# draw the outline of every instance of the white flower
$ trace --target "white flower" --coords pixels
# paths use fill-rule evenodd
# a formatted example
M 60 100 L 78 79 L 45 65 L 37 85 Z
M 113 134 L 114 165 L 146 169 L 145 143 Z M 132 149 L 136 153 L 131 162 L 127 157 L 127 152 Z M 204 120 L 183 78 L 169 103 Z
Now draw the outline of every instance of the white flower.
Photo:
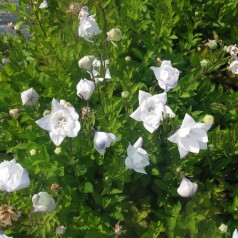
M 222 233 L 226 233 L 228 229 L 228 226 L 222 223 L 219 228 L 219 229 Z
M 230 65 L 229 67 L 231 71 L 235 74 L 238 74 L 238 60 L 234 60 Z
M 229 52 L 232 57 L 237 55 L 238 53 L 238 48 L 236 47 L 236 43 L 235 45 L 231 45 L 227 47 L 226 52 L 227 50 L 228 54 Z
M 81 11 L 79 15 L 80 21 L 80 25 L 78 29 L 78 34 L 86 40 L 90 42 L 93 42 L 91 38 L 94 35 L 100 34 L 102 32 L 99 28 L 94 18 L 96 16 L 94 15 L 89 15 L 88 10 L 85 6 Z
M 92 71 L 93 67 L 93 62 L 95 59 L 95 57 L 91 55 L 87 55 L 89 56 L 85 56 L 78 61 L 78 64 L 79 68 L 85 69 L 86 70 L 90 72 Z
M 150 164 L 149 162 L 149 158 L 148 154 L 142 147 L 143 140 L 141 136 L 135 143 L 132 147 L 130 143 L 127 149 L 127 155 L 128 155 L 125 161 L 125 164 L 128 169 L 132 169 L 137 172 L 147 174 L 145 170 L 145 167 Z
M 104 150 L 105 148 L 110 147 L 110 146 L 112 142 L 116 142 L 118 140 L 115 135 L 111 133 L 107 133 L 99 131 L 95 131 L 94 136 L 94 147 L 100 154 L 104 155 L 105 151 Z
M 160 123 L 163 119 L 164 114 L 168 114 L 170 118 L 174 117 L 175 115 L 169 107 L 165 105 L 167 100 L 167 96 L 166 92 L 152 96 L 151 94 L 140 90 L 139 93 L 139 107 L 129 116 L 138 121 L 142 121 L 144 126 L 148 131 L 152 133 L 159 127 Z
M 57 100 L 53 99 L 52 102 L 52 107 L 51 114 L 44 117 L 36 121 L 37 124 L 43 129 L 49 131 L 49 134 L 51 139 L 56 146 L 59 146 L 62 142 L 66 136 L 69 137 L 76 137 L 81 127 L 79 121 L 78 122 L 79 116 L 75 110 L 74 107 L 61 105 Z
M 11 192 L 19 190 L 30 186 L 30 180 L 28 174 L 28 173 L 18 162 L 17 164 L 15 159 L 14 159 L 10 161 L 5 161 L 0 164 L 0 190 L 6 191 L 7 192 Z
M 3 65 L 11 61 L 9 58 L 2 58 L 1 64 Z
M 179 130 L 167 139 L 170 141 L 177 144 L 181 158 L 185 157 L 189 152 L 195 153 L 199 153 L 200 148 L 201 149 L 207 149 L 207 145 L 208 139 L 207 134 L 206 132 L 211 128 L 212 124 L 213 123 L 196 123 L 192 117 L 190 115 L 186 114 L 184 118 L 181 126 Z
M 39 6 L 39 8 L 48 8 L 48 4 L 47 0 L 44 0 Z
M 6 236 L 5 234 L 1 233 L 1 230 L 0 232 L 0 238 L 14 238 L 12 237 Z
M 93 70 L 91 74 L 91 78 L 96 80 L 97 81 L 101 81 L 101 82 L 105 79 L 111 79 L 110 71 L 109 70 L 107 66 L 109 64 L 109 60 L 102 61 L 102 64 L 101 63 L 101 61 L 100 61 L 96 59 L 93 62 Z M 106 71 L 104 72 L 103 73 L 101 78 L 100 76 L 100 72 L 102 71 Z M 103 67 L 102 65 L 103 64 Z
M 91 97 L 95 89 L 95 85 L 94 82 L 91 81 L 86 79 L 81 79 L 77 85 L 77 95 L 85 100 L 89 100 Z
M 238 232 L 236 228 L 233 233 L 232 238 L 238 238 Z
M 29 106 L 33 106 L 38 102 L 39 96 L 37 92 L 32 88 L 31 88 L 27 90 L 22 92 L 21 95 L 22 104 L 25 105 Z
M 56 204 L 53 197 L 49 193 L 45 192 L 39 192 L 39 193 L 34 195 L 32 198 L 33 208 L 34 208 L 33 212 L 50 212 L 54 210 L 56 206 Z
M 193 196 L 196 192 L 198 187 L 197 184 L 192 182 L 188 179 L 184 177 L 182 180 L 182 181 L 178 189 L 177 190 L 178 194 L 182 197 L 189 197 Z
M 150 67 L 151 70 L 153 70 L 155 76 L 158 81 L 159 86 L 167 92 L 172 88 L 176 87 L 178 82 L 179 74 L 179 70 L 171 66 L 171 61 L 169 61 L 165 60 L 164 62 L 163 60 L 160 67 Z

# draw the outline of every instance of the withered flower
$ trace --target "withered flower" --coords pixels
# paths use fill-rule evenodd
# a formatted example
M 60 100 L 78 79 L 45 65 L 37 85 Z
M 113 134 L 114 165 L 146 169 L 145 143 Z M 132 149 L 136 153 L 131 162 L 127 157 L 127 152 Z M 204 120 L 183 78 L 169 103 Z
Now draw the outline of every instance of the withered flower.
M 2 205 L 1 207 L 0 205 L 0 220 L 3 224 L 8 225 L 12 225 L 13 220 L 14 221 L 18 221 L 17 220 L 20 215 L 20 213 L 15 211 L 14 210 L 11 206 L 6 205 Z
M 80 7 L 81 8 L 79 3 L 75 2 L 71 2 L 68 9 L 67 8 L 66 13 L 77 13 L 77 15 L 80 11 Z

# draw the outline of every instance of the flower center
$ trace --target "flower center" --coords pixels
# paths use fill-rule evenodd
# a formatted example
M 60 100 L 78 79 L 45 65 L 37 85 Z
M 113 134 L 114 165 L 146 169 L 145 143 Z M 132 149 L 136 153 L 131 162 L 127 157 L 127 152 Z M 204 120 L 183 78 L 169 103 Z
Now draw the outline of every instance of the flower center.
M 67 122 L 67 118 L 63 117 L 62 117 L 58 119 L 58 126 L 63 127 L 65 126 Z
M 150 112 L 154 112 L 155 108 L 151 106 L 151 107 L 148 108 L 149 113 Z

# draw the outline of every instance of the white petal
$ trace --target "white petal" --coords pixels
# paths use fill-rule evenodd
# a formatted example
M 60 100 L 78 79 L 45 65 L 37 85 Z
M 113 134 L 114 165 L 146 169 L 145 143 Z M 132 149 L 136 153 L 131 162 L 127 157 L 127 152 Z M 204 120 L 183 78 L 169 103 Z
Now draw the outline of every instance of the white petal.
M 176 132 L 171 136 L 167 138 L 170 142 L 174 143 L 178 143 L 180 137 L 179 136 L 179 131 Z
M 36 121 L 36 125 L 37 124 L 43 129 L 48 131 L 52 130 L 51 123 L 50 124 L 51 119 L 51 115 L 47 115 L 49 116 L 46 116 Z
M 139 90 L 139 104 L 140 106 L 143 102 L 145 100 L 153 96 L 149 93 L 145 92 L 141 90 Z
M 142 147 L 143 141 L 142 137 L 139 137 L 137 141 L 134 143 L 133 147 L 136 148 L 141 148 Z
M 189 136 L 188 137 L 182 138 L 180 139 L 180 143 L 188 150 L 193 153 L 199 153 L 199 148 L 200 150 L 199 144 L 195 139 Z
M 133 169 L 133 164 L 131 158 L 128 156 L 125 161 L 125 164 L 126 168 L 131 169 Z
M 198 141 L 206 143 L 204 142 L 208 142 L 208 139 L 207 134 L 203 129 L 199 129 L 195 128 L 191 130 L 190 136 L 196 138 Z
M 236 228 L 233 233 L 232 238 L 238 238 L 238 232 Z
M 142 121 L 141 118 L 141 107 L 140 106 L 129 116 L 132 118 L 137 121 Z
M 159 126 L 156 128 L 155 127 L 151 125 L 146 123 L 145 121 L 143 124 L 146 130 L 147 130 L 151 133 L 153 133 Z
M 189 127 L 193 127 L 196 123 L 192 117 L 186 113 L 182 123 L 181 128 Z
M 165 105 L 167 101 L 167 94 L 165 91 L 164 93 L 158 94 L 153 96 L 153 100 L 155 101 L 155 104 L 161 103 Z
M 56 146 L 59 146 L 62 142 L 64 140 L 65 136 L 59 135 L 57 135 L 51 131 L 50 132 L 49 134 L 51 139 Z
M 136 167 L 132 168 L 135 169 L 133 170 L 139 173 L 147 174 L 145 170 L 145 168 L 134 168 Z
M 206 131 L 207 131 L 212 127 L 212 123 L 196 123 L 194 126 L 194 128 L 197 128 L 202 129 Z
M 178 144 L 179 155 L 180 153 L 180 159 L 184 158 L 189 152 L 187 149 L 182 146 L 179 146 Z

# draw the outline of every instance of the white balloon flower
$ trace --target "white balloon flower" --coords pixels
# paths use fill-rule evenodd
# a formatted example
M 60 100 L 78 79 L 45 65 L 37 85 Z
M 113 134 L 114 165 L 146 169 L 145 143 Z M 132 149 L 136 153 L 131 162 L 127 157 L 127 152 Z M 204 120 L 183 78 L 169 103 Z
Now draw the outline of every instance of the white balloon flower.
M 189 197 L 193 196 L 196 192 L 198 187 L 197 184 L 192 182 L 188 179 L 184 177 L 182 180 L 182 181 L 178 189 L 177 190 L 178 194 L 182 197 Z
M 176 87 L 178 82 L 179 76 L 179 72 L 177 68 L 172 67 L 171 61 L 169 61 L 165 60 L 164 62 L 163 60 L 160 66 L 161 67 L 150 67 L 151 70 L 153 70 L 155 76 L 158 81 L 159 86 L 166 92 L 167 92 L 172 88 Z
M 105 148 L 110 147 L 111 143 L 114 142 L 118 141 L 118 140 L 114 134 L 110 133 L 103 132 L 99 131 L 95 131 L 94 136 L 94 147 L 100 154 L 104 155 L 105 152 Z
M 0 190 L 2 190 L 6 192 L 11 192 L 19 190 L 30 186 L 30 180 L 28 174 L 28 173 L 18 162 L 17 164 L 15 159 L 14 159 L 10 161 L 4 161 L 1 163 L 0 164 Z
M 38 102 L 39 96 L 37 92 L 32 88 L 31 88 L 27 90 L 22 92 L 21 95 L 22 104 L 25 105 L 29 106 L 33 106 Z
M 151 133 L 153 133 L 160 125 L 160 123 L 163 119 L 164 114 L 168 114 L 170 118 L 173 118 L 175 115 L 169 107 L 165 105 L 167 100 L 167 96 L 166 92 L 152 96 L 151 94 L 140 90 L 139 93 L 139 107 L 129 116 L 134 119 L 138 121 L 142 121 L 145 128 Z
M 89 15 L 87 7 L 83 7 L 80 12 L 79 16 L 80 20 L 80 25 L 78 29 L 78 34 L 86 40 L 90 42 L 93 42 L 91 37 L 94 35 L 100 34 L 102 32 L 99 28 L 97 22 L 96 24 L 95 18 L 94 20 L 95 15 Z
M 44 8 L 48 8 L 48 4 L 47 0 L 44 0 L 39 6 L 39 8 L 44 9 Z
M 77 95 L 85 100 L 89 100 L 91 97 L 95 89 L 95 85 L 94 82 L 91 81 L 86 79 L 81 79 L 77 85 Z
M 12 238 L 14 237 L 10 237 L 4 234 L 0 231 L 0 238 Z
M 49 193 L 45 192 L 39 192 L 39 193 L 34 195 L 32 198 L 33 208 L 34 208 L 33 212 L 50 212 L 54 210 L 56 206 L 56 204 L 53 197 Z
M 232 72 L 232 73 L 237 74 L 238 74 L 238 60 L 234 60 L 230 65 L 229 67 Z
M 50 114 L 36 121 L 37 124 L 43 129 L 49 131 L 49 134 L 51 139 L 56 146 L 58 146 L 61 144 L 65 137 L 76 137 L 81 127 L 79 120 L 79 116 L 75 110 L 74 107 L 65 105 L 61 105 L 56 99 L 52 99 L 52 109 Z
M 143 140 L 141 136 L 135 143 L 132 147 L 130 143 L 127 149 L 127 155 L 128 155 L 125 161 L 125 164 L 128 169 L 132 169 L 137 172 L 140 173 L 147 174 L 145 170 L 145 167 L 150 164 L 149 159 L 148 153 L 142 148 Z
M 195 153 L 199 153 L 200 148 L 201 149 L 207 149 L 207 147 L 208 137 L 206 132 L 211 128 L 212 124 L 213 123 L 199 123 L 195 122 L 193 118 L 190 115 L 186 114 L 184 118 L 181 126 L 179 130 L 167 139 L 170 141 L 177 144 L 180 156 L 181 159 L 186 156 L 189 152 Z

